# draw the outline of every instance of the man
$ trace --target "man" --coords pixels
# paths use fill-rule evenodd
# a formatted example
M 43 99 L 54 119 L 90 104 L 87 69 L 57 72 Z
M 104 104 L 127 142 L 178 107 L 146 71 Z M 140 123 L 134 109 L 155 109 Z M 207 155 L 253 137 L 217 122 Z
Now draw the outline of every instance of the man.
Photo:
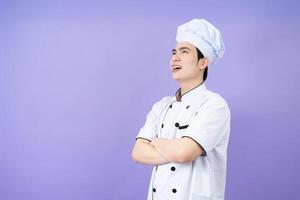
M 225 192 L 227 147 L 229 138 L 230 128 L 230 111 L 226 102 L 220 95 L 207 89 L 204 83 L 207 75 L 207 66 L 215 63 L 218 59 L 222 57 L 224 52 L 224 44 L 220 33 L 218 29 L 204 19 L 195 19 L 178 27 L 176 39 L 177 41 L 176 48 L 172 50 L 172 54 L 170 62 L 172 78 L 178 82 L 180 87 L 174 96 L 168 96 L 155 103 L 147 116 L 145 124 L 141 129 L 136 138 L 136 142 L 132 152 L 132 156 L 135 161 L 141 163 L 154 165 L 149 187 L 148 200 L 223 200 Z

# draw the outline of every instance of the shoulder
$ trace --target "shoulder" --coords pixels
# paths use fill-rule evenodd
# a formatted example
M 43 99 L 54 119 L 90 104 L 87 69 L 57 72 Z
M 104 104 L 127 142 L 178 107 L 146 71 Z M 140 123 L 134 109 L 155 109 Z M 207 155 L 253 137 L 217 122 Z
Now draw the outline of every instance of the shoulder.
M 156 108 L 162 109 L 163 108 L 171 103 L 174 99 L 174 97 L 170 96 L 167 96 L 163 97 L 159 100 L 154 103 L 153 107 Z
M 218 93 L 214 92 L 210 90 L 207 90 L 207 94 L 206 92 L 207 98 L 207 105 L 211 110 L 222 109 L 223 111 L 224 112 L 229 114 L 230 116 L 230 111 L 229 106 L 227 102 L 224 98 L 223 96 L 222 96 Z
M 153 104 L 151 109 L 151 113 L 156 113 L 154 114 L 158 115 L 172 102 L 173 98 L 170 96 L 166 96 L 162 98 L 157 101 Z

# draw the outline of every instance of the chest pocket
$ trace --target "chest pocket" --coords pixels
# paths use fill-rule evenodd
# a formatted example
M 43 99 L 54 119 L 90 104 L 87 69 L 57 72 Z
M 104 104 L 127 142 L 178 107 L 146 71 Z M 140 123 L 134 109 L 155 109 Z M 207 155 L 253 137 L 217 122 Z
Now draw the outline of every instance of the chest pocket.
M 198 115 L 198 113 L 197 108 L 189 108 L 184 112 L 183 117 L 175 124 L 176 128 L 177 126 L 175 136 L 176 138 L 180 138 L 185 132 L 189 130 L 188 128 L 191 121 L 192 121 L 193 117 L 193 116 Z
M 187 124 L 188 125 L 183 125 L 178 127 L 179 130 L 188 128 L 189 125 Z

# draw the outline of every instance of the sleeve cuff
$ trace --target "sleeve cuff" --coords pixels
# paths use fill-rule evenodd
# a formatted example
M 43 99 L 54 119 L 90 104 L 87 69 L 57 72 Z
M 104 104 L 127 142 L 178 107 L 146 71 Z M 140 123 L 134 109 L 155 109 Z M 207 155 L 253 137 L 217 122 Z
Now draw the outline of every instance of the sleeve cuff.
M 138 139 L 143 139 L 148 141 L 151 142 L 151 140 L 143 137 L 136 137 L 136 141 Z
M 206 157 L 207 155 L 206 151 L 202 145 L 196 140 L 190 136 L 182 136 L 182 138 L 186 137 L 189 138 L 198 144 L 202 150 L 203 151 L 201 155 L 200 156 Z

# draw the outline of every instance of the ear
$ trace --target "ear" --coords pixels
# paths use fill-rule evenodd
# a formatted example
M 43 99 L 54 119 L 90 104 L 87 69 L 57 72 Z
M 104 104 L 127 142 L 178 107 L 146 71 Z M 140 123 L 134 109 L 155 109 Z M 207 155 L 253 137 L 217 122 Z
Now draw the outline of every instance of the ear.
M 199 60 L 198 64 L 200 69 L 200 70 L 204 70 L 208 65 L 208 58 L 206 57 L 202 58 L 204 59 Z

